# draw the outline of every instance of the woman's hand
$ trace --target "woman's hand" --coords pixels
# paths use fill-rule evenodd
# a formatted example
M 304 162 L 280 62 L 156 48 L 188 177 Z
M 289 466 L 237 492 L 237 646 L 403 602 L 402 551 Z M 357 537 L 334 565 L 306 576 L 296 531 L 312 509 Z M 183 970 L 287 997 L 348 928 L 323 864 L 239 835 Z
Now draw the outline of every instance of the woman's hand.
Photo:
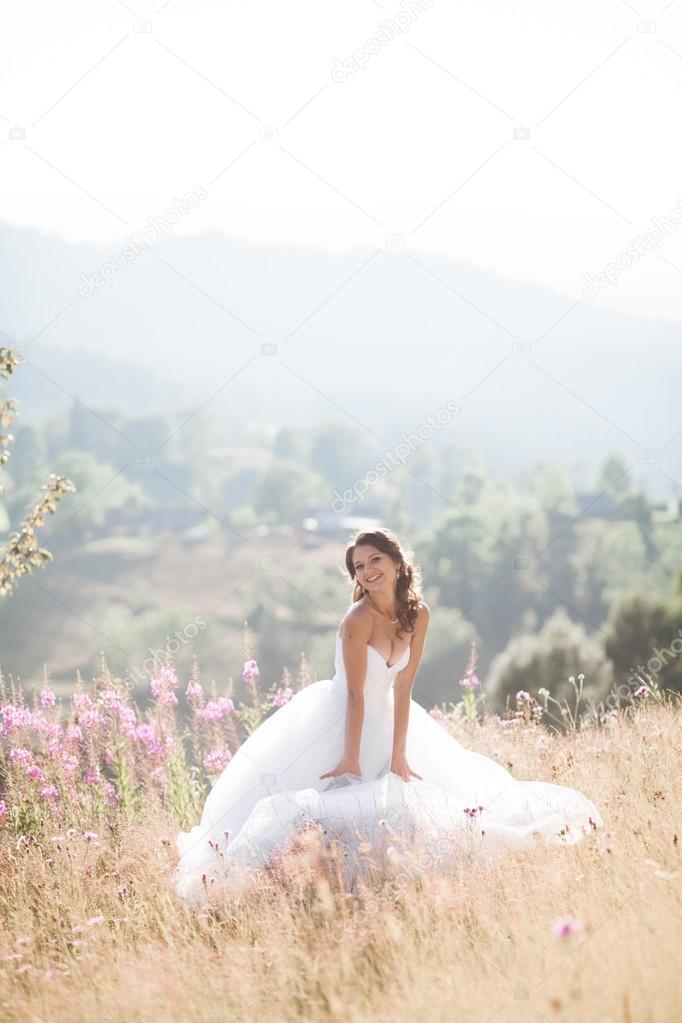
M 327 778 L 335 778 L 347 773 L 356 775 L 361 777 L 361 771 L 359 763 L 354 763 L 344 757 L 335 769 L 320 776 L 320 780 Z
M 422 781 L 424 779 L 411 769 L 404 754 L 393 754 L 390 770 L 402 778 L 405 782 L 409 782 L 412 776 Z

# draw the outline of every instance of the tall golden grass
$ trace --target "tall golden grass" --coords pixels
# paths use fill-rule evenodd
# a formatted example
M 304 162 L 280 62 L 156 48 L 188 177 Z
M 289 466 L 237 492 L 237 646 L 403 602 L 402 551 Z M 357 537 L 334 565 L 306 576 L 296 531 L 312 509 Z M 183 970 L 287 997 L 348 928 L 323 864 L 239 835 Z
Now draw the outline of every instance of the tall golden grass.
M 485 867 L 468 863 L 449 876 L 422 875 L 396 891 L 378 882 L 352 896 L 337 887 L 313 846 L 303 841 L 284 872 L 261 877 L 248 894 L 228 896 L 217 910 L 191 910 L 178 900 L 169 882 L 176 862 L 174 842 L 177 825 L 155 807 L 148 819 L 97 835 L 59 832 L 34 842 L 1 832 L 0 923 L 0 1018 L 7 1021 L 204 1021 L 375 1020 L 379 1023 L 550 1021 L 653 1023 L 682 1020 L 682 716 L 678 705 L 643 705 L 633 716 L 616 715 L 601 728 L 550 736 L 541 725 L 506 728 L 492 719 L 479 726 L 465 726 L 460 740 L 502 763 L 519 779 L 541 779 L 575 787 L 595 801 L 607 823 L 574 847 L 540 847 Z M 573 933 L 556 938 L 552 928 L 562 916 L 577 920 Z

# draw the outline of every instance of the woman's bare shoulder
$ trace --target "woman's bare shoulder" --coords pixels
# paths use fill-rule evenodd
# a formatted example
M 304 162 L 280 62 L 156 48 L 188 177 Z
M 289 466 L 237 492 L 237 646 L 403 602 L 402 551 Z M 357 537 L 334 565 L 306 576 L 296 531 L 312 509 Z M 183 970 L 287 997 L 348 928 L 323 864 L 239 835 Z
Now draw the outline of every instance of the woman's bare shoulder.
M 371 634 L 372 628 L 372 616 L 371 609 L 362 602 L 354 602 L 348 609 L 341 620 L 338 631 L 340 636 L 351 634 L 359 634 L 368 640 Z
M 430 610 L 426 602 L 422 601 L 417 610 L 416 624 L 418 624 L 420 628 L 426 629 L 428 627 L 430 616 Z

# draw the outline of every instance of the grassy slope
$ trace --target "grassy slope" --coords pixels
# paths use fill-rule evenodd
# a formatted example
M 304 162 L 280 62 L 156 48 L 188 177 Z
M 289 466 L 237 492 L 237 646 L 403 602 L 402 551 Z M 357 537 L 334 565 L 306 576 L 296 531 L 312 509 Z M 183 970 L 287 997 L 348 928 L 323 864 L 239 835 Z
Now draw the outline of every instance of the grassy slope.
M 679 1020 L 682 986 L 678 952 L 682 935 L 682 780 L 679 769 L 682 746 L 682 716 L 669 708 L 646 707 L 631 721 L 616 719 L 604 730 L 556 738 L 535 727 L 503 732 L 492 721 L 461 740 L 502 762 L 519 778 L 537 778 L 574 786 L 595 800 L 607 826 L 573 847 L 516 854 L 499 868 L 463 870 L 453 878 L 410 885 L 395 902 L 378 892 L 369 892 L 364 907 L 331 890 L 312 853 L 300 852 L 286 884 L 265 883 L 249 900 L 236 900 L 219 915 L 195 915 L 176 903 L 167 883 L 174 864 L 174 824 L 159 817 L 88 844 L 81 836 L 48 845 L 18 848 L 0 838 L 3 866 L 0 878 L 0 954 L 21 956 L 0 962 L 2 1017 L 10 1023 L 29 1020 L 99 1021 L 328 1020 L 403 1023 L 462 1020 L 472 1023 L 541 1020 L 638 1023 Z M 562 942 L 550 937 L 552 921 L 566 913 L 581 918 L 585 931 Z M 100 914 L 105 918 L 76 936 L 71 929 Z M 69 952 L 67 938 L 83 941 Z

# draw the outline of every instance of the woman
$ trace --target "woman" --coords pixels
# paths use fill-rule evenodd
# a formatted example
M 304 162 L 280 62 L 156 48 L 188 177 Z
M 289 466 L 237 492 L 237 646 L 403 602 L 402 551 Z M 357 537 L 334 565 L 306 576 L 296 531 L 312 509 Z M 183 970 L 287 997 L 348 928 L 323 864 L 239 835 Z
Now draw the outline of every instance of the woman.
M 218 876 L 234 876 L 266 864 L 285 850 L 295 833 L 312 822 L 319 824 L 328 841 L 338 839 L 346 851 L 349 882 L 362 870 L 358 851 L 372 849 L 376 862 L 417 840 L 439 850 L 432 863 L 446 863 L 464 847 L 482 854 L 528 848 L 538 841 L 568 845 L 604 822 L 593 804 L 574 789 L 543 782 L 518 782 L 497 762 L 464 748 L 410 696 L 422 655 L 430 611 L 421 598 L 418 572 L 390 529 L 358 533 L 347 547 L 345 563 L 353 585 L 352 601 L 336 636 L 335 677 L 308 685 L 265 721 L 249 737 L 231 759 L 207 797 L 200 824 L 176 838 L 180 857 L 174 881 L 178 893 L 190 903 L 200 903 Z

